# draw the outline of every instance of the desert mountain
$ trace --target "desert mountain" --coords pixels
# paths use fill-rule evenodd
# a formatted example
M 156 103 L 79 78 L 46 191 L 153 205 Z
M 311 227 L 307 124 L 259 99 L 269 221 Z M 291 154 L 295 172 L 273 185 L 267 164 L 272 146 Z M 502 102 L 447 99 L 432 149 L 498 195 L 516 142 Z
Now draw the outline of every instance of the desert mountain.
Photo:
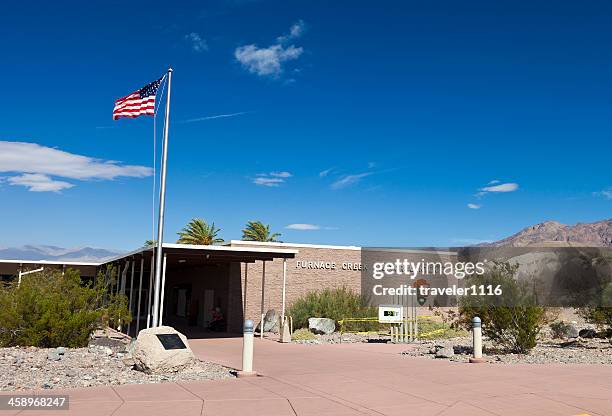
M 88 247 L 70 248 L 64 248 L 55 246 L 43 245 L 25 245 L 21 247 L 16 247 L 0 248 L 0 259 L 19 260 L 34 260 L 67 261 L 95 262 L 115 256 L 122 253 L 118 251 L 104 249 Z
M 578 246 L 601 247 L 612 247 L 612 219 L 608 219 L 591 223 L 578 223 L 574 225 L 567 225 L 554 221 L 548 221 L 527 227 L 515 234 L 507 238 L 492 243 L 482 244 L 486 246 L 510 246 L 514 247 L 531 246 Z

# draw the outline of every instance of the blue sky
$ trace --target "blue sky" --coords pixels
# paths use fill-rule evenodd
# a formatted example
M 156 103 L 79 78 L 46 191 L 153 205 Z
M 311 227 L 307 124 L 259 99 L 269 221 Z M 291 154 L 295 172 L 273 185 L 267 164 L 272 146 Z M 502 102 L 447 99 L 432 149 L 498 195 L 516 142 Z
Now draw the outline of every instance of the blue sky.
M 44 4 L 11 3 L 4 5 L 0 21 L 3 87 L 0 105 L 0 154 L 1 246 L 30 243 L 131 249 L 152 236 L 152 117 L 111 121 L 112 102 L 160 76 L 170 64 L 174 69 L 168 173 L 166 241 L 175 241 L 177 232 L 191 217 L 201 217 L 218 225 L 224 239 L 237 239 L 246 220 L 258 219 L 270 224 L 288 242 L 371 245 L 455 245 L 502 238 L 526 226 L 546 220 L 574 223 L 611 218 L 612 176 L 610 172 L 612 93 L 612 6 L 607 2 L 397 2 L 249 1 L 204 2 L 108 2 L 96 7 L 81 2 Z

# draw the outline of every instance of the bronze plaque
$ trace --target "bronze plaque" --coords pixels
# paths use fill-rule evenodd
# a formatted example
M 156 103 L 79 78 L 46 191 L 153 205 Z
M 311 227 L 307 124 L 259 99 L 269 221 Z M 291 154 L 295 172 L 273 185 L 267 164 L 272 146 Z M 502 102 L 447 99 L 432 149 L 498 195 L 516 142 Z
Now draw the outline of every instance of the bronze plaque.
M 165 350 L 180 349 L 185 349 L 187 348 L 181 339 L 177 334 L 158 334 L 156 335 L 163 346 Z

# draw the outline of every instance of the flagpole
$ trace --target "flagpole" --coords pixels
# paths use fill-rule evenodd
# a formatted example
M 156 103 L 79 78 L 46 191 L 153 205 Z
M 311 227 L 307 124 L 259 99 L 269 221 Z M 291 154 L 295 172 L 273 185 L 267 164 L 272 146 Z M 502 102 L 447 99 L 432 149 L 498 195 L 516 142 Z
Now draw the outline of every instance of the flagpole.
M 160 321 L 159 310 L 160 312 L 160 302 L 163 301 L 160 297 L 161 275 L 163 254 L 162 250 L 164 223 L 165 195 L 166 187 L 166 172 L 168 145 L 168 135 L 170 107 L 171 82 L 172 78 L 172 67 L 167 70 L 168 82 L 168 86 L 166 100 L 165 118 L 163 136 L 163 142 L 160 187 L 160 201 L 159 206 L 158 229 L 155 269 L 155 279 L 154 283 L 155 289 L 154 293 L 153 318 L 152 327 L 157 327 Z

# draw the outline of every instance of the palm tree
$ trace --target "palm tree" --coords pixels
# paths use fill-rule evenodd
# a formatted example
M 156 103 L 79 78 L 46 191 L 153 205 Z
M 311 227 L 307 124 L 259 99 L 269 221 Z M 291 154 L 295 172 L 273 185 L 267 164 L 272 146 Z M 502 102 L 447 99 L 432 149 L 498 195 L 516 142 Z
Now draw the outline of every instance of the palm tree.
M 158 243 L 154 240 L 149 240 L 151 239 L 147 240 L 146 240 L 144 244 L 144 247 L 156 246 L 157 244 Z
M 247 221 L 246 228 L 242 230 L 243 233 L 242 240 L 247 241 L 274 242 L 278 242 L 278 238 L 282 234 L 278 233 L 270 233 L 270 225 L 265 225 L 260 221 Z
M 204 219 L 194 218 L 179 232 L 178 231 L 179 238 L 177 242 L 182 244 L 203 245 L 210 245 L 223 242 L 223 239 L 219 238 L 218 234 L 221 230 L 216 227 L 214 223 L 208 224 Z

